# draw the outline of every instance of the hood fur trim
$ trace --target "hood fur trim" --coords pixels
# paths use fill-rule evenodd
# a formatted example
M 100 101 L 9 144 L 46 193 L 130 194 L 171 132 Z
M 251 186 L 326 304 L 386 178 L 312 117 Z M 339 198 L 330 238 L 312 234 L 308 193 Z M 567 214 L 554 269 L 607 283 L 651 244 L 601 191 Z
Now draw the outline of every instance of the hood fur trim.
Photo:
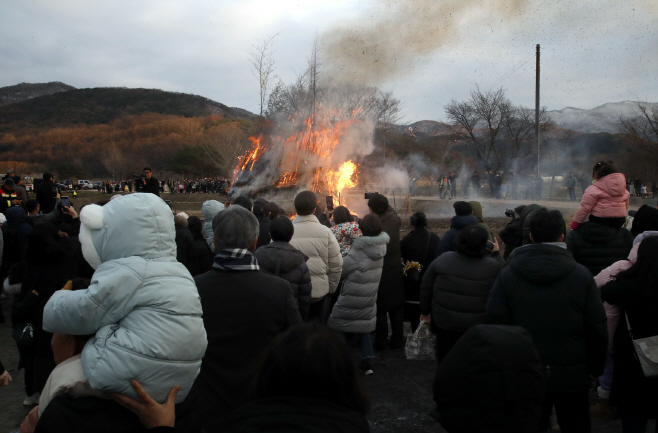
M 84 258 L 94 270 L 102 263 L 100 256 L 93 244 L 91 232 L 90 228 L 85 224 L 80 225 L 79 239 L 81 246 L 82 253 Z M 85 209 L 88 207 L 86 205 Z
M 81 224 L 86 226 L 90 229 L 99 230 L 104 227 L 103 212 L 103 208 L 95 204 L 91 204 L 86 206 L 81 210 L 80 214 L 80 218 Z
M 387 244 L 390 242 L 390 238 L 387 233 L 382 231 L 379 235 L 372 237 L 366 236 L 362 236 L 352 241 L 352 248 L 362 249 L 383 244 Z

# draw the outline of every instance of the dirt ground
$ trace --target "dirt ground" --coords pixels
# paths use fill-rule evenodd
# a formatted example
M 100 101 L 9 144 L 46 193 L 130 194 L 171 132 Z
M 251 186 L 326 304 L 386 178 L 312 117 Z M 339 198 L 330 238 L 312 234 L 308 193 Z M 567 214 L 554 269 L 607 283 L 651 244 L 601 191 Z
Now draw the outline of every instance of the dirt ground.
M 373 364 L 374 375 L 365 378 L 372 401 L 372 408 L 369 416 L 373 433 L 399 433 L 427 431 L 445 432 L 429 414 L 433 405 L 431 393 L 431 386 L 435 368 L 435 361 L 409 361 L 405 359 L 403 351 L 387 351 L 379 353 Z M 21 405 L 24 398 L 23 372 L 16 371 L 18 356 L 15 344 L 11 337 L 11 325 L 10 321 L 11 297 L 7 295 L 0 303 L 7 320 L 5 324 L 0 325 L 0 358 L 14 379 L 8 387 L 0 388 L 0 433 L 17 431 L 21 420 L 29 411 Z M 185 211 L 189 214 L 200 215 L 201 202 L 214 197 L 206 194 L 181 195 L 171 195 L 173 208 L 179 211 Z M 615 433 L 622 432 L 619 421 L 604 421 L 593 418 L 593 432 Z M 74 202 L 77 209 L 85 204 L 107 197 L 94 192 L 83 191 Z M 430 229 L 442 236 L 449 227 L 449 218 L 430 218 Z M 510 219 L 501 217 L 485 218 L 485 222 L 497 233 Z M 518 206 L 519 202 L 497 203 L 502 206 Z M 408 218 L 404 217 L 403 234 L 408 231 Z M 354 349 L 355 363 L 359 357 L 358 349 Z M 590 395 L 595 398 L 593 391 Z

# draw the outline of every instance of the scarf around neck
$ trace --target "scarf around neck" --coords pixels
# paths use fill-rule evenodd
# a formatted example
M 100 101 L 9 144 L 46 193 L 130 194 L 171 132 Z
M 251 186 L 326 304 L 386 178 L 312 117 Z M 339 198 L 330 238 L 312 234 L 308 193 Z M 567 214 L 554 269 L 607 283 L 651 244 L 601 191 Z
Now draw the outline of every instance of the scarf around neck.
M 248 249 L 241 249 L 223 249 L 216 252 L 213 265 L 213 268 L 222 270 L 235 271 L 259 271 L 259 266 L 256 258 Z

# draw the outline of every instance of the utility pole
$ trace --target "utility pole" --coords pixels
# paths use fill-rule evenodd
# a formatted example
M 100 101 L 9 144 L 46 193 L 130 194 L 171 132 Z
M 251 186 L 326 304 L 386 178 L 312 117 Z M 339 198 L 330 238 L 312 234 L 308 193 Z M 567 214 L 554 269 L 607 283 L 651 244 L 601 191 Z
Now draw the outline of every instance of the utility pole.
M 537 157 L 537 175 L 540 176 L 540 170 L 539 166 L 540 160 L 540 46 L 538 43 L 536 46 L 536 86 L 535 109 L 535 129 L 536 135 Z

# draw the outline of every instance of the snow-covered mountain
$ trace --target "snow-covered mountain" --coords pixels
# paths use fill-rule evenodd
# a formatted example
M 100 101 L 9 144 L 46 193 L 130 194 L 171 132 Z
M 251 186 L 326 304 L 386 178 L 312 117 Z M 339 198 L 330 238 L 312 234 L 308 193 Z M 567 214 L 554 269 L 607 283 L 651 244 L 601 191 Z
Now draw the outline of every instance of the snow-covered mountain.
M 569 107 L 560 110 L 548 111 L 547 113 L 557 126 L 564 128 L 587 133 L 596 133 L 603 132 L 616 133 L 620 132 L 620 117 L 636 117 L 642 115 L 637 105 L 642 102 L 634 101 L 622 101 L 624 102 L 607 103 L 592 109 L 584 109 Z M 646 106 L 651 110 L 658 110 L 658 103 L 641 103 Z

